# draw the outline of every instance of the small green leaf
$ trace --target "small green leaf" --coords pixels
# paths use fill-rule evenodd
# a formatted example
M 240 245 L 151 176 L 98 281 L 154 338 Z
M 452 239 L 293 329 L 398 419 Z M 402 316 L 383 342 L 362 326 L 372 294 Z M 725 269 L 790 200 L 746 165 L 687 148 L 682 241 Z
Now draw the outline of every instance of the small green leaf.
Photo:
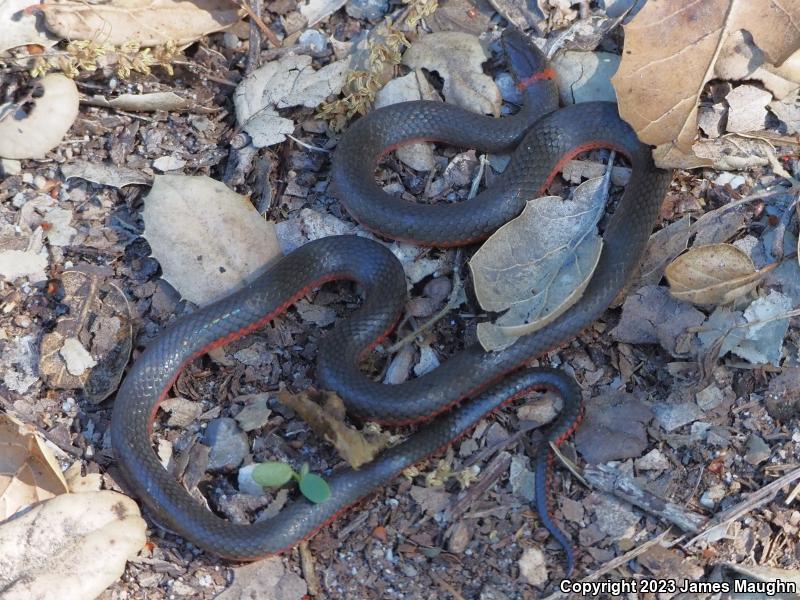
M 299 479 L 302 480 L 305 476 L 309 474 L 310 469 L 308 463 L 304 463 L 301 467 L 299 475 Z
M 275 488 L 283 486 L 292 478 L 293 472 L 292 468 L 284 463 L 271 461 L 260 464 L 252 471 L 251 476 L 254 481 L 263 487 L 268 487 Z
M 300 490 L 304 496 L 312 502 L 317 504 L 325 501 L 330 497 L 331 493 L 330 489 L 326 481 L 321 477 L 312 473 L 308 473 L 301 478 L 299 484 Z

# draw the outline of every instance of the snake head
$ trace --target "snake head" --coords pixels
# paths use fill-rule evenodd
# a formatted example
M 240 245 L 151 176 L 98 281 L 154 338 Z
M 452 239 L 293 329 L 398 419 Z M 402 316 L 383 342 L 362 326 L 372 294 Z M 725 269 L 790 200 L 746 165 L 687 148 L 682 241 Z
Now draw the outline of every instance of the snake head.
M 507 57 L 507 63 L 513 74 L 522 87 L 527 87 L 526 82 L 549 78 L 544 75 L 549 70 L 546 57 L 530 39 L 527 35 L 517 28 L 509 26 L 502 34 L 502 44 Z

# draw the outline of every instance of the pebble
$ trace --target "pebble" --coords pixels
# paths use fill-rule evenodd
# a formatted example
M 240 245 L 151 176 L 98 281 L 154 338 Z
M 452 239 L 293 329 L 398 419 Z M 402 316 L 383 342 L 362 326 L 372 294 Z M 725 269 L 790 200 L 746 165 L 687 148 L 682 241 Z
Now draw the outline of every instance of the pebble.
M 237 468 L 248 454 L 249 448 L 248 438 L 245 433 L 240 430 L 235 420 L 231 418 L 218 418 L 209 422 L 204 435 L 204 443 L 210 447 L 208 470 L 214 471 L 225 471 Z
M 714 385 L 710 385 L 696 394 L 696 402 L 704 411 L 708 411 L 718 406 L 723 401 L 724 397 L 723 391 L 718 387 Z
M 455 554 L 460 554 L 465 551 L 471 540 L 473 533 L 473 529 L 463 520 L 455 524 L 452 529 L 448 543 L 448 550 Z
M 654 449 L 635 461 L 636 468 L 643 471 L 662 471 L 668 469 L 670 466 L 670 462 L 666 456 L 658 449 Z
M 224 32 L 222 39 L 222 43 L 225 48 L 233 50 L 237 49 L 240 45 L 240 41 L 238 37 L 234 33 L 230 32 Z
M 349 16 L 355 19 L 366 19 L 372 21 L 376 21 L 382 18 L 388 10 L 389 6 L 388 0 L 352 0 L 346 3 L 346 11 Z
M 518 563 L 520 574 L 523 580 L 533 586 L 542 586 L 547 582 L 548 574 L 544 553 L 538 548 L 532 547 L 526 549 L 523 553 Z
M 678 404 L 659 404 L 652 407 L 655 419 L 658 423 L 665 431 L 670 432 L 699 418 L 702 416 L 702 410 L 694 403 L 687 403 Z
M 535 499 L 535 475 L 528 467 L 528 458 L 517 455 L 512 458 L 509 473 L 509 481 L 511 485 L 513 493 L 518 497 L 528 502 L 533 502 Z
M 271 411 L 267 406 L 268 394 L 257 394 L 244 398 L 247 402 L 243 409 L 234 417 L 243 431 L 248 432 L 263 427 L 268 421 Z
M 312 56 L 319 57 L 328 55 L 328 38 L 316 29 L 310 29 L 303 32 L 298 39 L 298 45 L 306 46 L 310 49 Z
M 699 500 L 701 505 L 712 510 L 725 495 L 725 487 L 720 484 L 716 484 L 705 491 Z
M 259 465 L 255 464 L 250 464 L 239 469 L 237 478 L 239 491 L 243 493 L 255 496 L 260 496 L 265 493 L 262 487 L 252 479 L 252 471 Z
M 750 464 L 755 466 L 769 459 L 771 452 L 770 448 L 759 435 L 752 434 L 748 440 L 744 460 Z
M 609 497 L 601 496 L 595 511 L 597 518 L 597 523 L 600 530 L 615 541 L 634 536 L 640 519 L 633 511 L 621 502 Z

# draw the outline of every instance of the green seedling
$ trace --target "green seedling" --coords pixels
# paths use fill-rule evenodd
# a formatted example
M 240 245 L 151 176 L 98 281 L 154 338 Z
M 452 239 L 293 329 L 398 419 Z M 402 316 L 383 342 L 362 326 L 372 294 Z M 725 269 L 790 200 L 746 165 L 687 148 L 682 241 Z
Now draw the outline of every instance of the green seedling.
M 270 488 L 280 488 L 293 479 L 298 482 L 299 488 L 302 494 L 313 503 L 321 503 L 327 500 L 331 494 L 330 488 L 325 480 L 318 475 L 309 472 L 309 467 L 307 463 L 303 464 L 299 473 L 293 470 L 288 464 L 274 461 L 269 461 L 258 465 L 252 472 L 252 477 L 255 482 L 263 487 Z

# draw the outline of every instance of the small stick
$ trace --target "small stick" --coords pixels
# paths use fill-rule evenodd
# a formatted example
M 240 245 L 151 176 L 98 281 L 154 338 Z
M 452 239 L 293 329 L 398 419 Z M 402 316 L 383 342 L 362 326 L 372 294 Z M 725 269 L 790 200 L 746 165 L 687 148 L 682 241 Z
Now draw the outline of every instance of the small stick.
M 314 566 L 314 560 L 309 548 L 308 541 L 303 541 L 299 546 L 299 550 L 301 561 L 301 567 L 307 586 L 309 595 L 313 597 L 321 597 L 319 582 L 316 573 Z
M 794 482 L 800 478 L 800 468 L 797 468 L 753 493 L 749 494 L 743 501 L 725 511 L 721 512 L 708 522 L 702 531 L 683 546 L 685 550 L 698 541 L 705 538 L 721 529 L 726 529 L 734 521 L 771 500 L 781 488 Z
M 628 475 L 613 467 L 588 465 L 584 471 L 584 475 L 588 482 L 598 489 L 613 495 L 649 513 L 659 517 L 677 526 L 685 531 L 696 533 L 708 522 L 708 518 L 704 516 L 685 509 L 677 505 L 667 501 L 639 487 Z
M 609 561 L 579 581 L 584 582 L 596 581 L 608 573 L 624 565 L 629 561 L 645 552 L 652 547 L 662 542 L 670 531 L 669 527 L 665 531 L 622 555 Z M 557 592 L 544 598 L 543 600 L 558 600 L 569 597 L 566 593 Z
M 282 44 L 275 33 L 269 28 L 259 15 L 256 14 L 248 4 L 247 0 L 243 0 L 240 4 L 248 15 L 256 24 L 268 40 L 277 48 L 281 47 Z

